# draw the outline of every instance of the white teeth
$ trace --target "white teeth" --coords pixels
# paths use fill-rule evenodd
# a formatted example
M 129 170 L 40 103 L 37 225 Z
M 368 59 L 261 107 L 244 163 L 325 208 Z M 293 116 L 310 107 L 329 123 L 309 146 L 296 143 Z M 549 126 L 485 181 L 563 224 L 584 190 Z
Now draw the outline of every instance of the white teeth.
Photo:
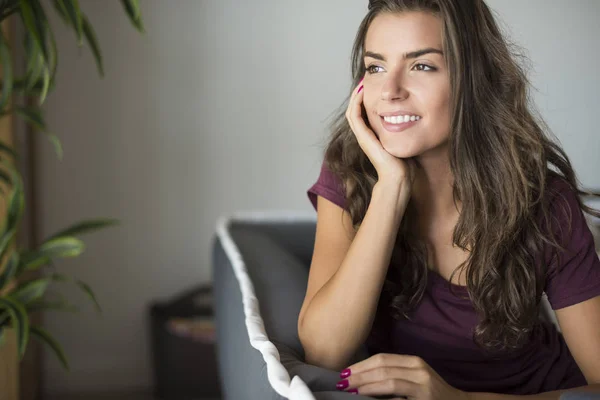
M 384 117 L 384 120 L 389 123 L 395 124 L 399 124 L 404 123 L 411 121 L 417 121 L 421 119 L 421 117 L 419 116 L 410 115 L 407 115 L 403 116 L 392 116 L 388 117 L 388 116 Z

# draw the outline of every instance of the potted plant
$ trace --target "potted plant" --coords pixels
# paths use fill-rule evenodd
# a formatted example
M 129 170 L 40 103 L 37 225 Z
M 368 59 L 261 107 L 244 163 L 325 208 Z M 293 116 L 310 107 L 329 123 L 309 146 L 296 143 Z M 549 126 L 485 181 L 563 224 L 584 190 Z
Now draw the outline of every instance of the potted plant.
M 23 215 L 25 200 L 22 177 L 15 164 L 18 155 L 9 143 L 0 141 L 0 199 L 4 201 L 4 207 L 0 206 L 0 348 L 12 342 L 16 349 L 15 353 L 20 359 L 24 355 L 30 336 L 36 337 L 49 346 L 67 370 L 68 363 L 59 343 L 43 328 L 29 324 L 31 312 L 50 309 L 73 310 L 71 306 L 63 300 L 49 301 L 44 295 L 49 286 L 56 282 L 72 282 L 83 290 L 100 310 L 98 303 L 90 286 L 83 282 L 48 270 L 56 259 L 79 256 L 84 249 L 84 243 L 78 236 L 118 223 L 113 219 L 99 219 L 83 221 L 54 234 L 44 240 L 34 248 L 25 248 L 16 243 L 16 237 Z M 53 144 L 60 160 L 62 154 L 60 140 L 54 135 L 48 133 L 40 106 L 53 88 L 58 56 L 52 29 L 47 18 L 48 9 L 53 9 L 74 32 L 79 46 L 87 43 L 94 56 L 99 74 L 103 78 L 103 66 L 101 50 L 92 26 L 76 0 L 0 0 L 0 23 L 11 17 L 20 20 L 24 27 L 24 36 L 21 43 L 24 48 L 26 70 L 23 76 L 13 76 L 13 55 L 9 41 L 0 29 L 0 118 L 11 116 L 22 118 L 36 130 L 45 132 Z M 138 0 L 120 0 L 126 14 L 134 27 L 140 32 L 144 32 Z M 12 101 L 14 92 L 30 100 L 28 106 L 16 104 Z

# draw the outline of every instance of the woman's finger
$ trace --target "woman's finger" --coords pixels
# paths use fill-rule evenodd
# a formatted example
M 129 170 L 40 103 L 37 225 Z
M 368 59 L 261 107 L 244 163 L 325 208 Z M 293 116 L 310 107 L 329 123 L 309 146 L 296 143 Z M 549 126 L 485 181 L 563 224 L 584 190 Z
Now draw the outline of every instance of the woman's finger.
M 360 90 L 360 91 L 356 93 L 352 101 L 351 115 L 351 119 L 354 124 L 354 127 L 359 128 L 361 133 L 368 131 L 370 131 L 365 122 L 365 116 L 362 115 L 362 106 L 364 95 L 364 90 Z
M 349 106 L 348 112 L 349 114 L 348 118 L 350 126 L 355 135 L 359 144 L 368 156 L 375 156 L 382 148 L 375 134 L 365 123 L 365 116 L 362 115 L 362 107 L 364 90 L 360 90 L 361 86 L 359 88 L 354 94 Z
M 422 385 L 427 384 L 430 378 L 427 369 L 421 368 L 393 367 L 382 367 L 372 369 L 359 373 L 355 373 L 347 378 L 347 389 L 359 388 L 363 386 L 392 379 L 399 379 Z
M 363 91 L 362 79 L 360 84 L 353 90 L 345 115 L 348 122 L 353 132 L 356 134 L 354 126 L 355 126 L 355 116 L 354 118 L 356 104 L 357 102 L 357 98 Z
M 420 368 L 424 368 L 428 365 L 419 357 L 410 355 L 393 354 L 379 353 L 360 362 L 353 364 L 346 369 L 341 373 L 349 376 L 373 369 L 377 368 L 388 367 Z
M 363 87 L 363 84 L 364 76 L 359 82 L 352 92 L 351 96 L 349 100 L 349 106 L 347 107 L 346 118 L 349 115 L 348 110 L 350 110 L 352 104 L 354 99 L 359 92 L 363 92 L 362 91 L 361 87 Z
M 419 398 L 420 385 L 401 379 L 388 379 L 390 380 L 376 382 L 359 387 L 357 394 L 365 396 L 402 396 L 412 398 Z

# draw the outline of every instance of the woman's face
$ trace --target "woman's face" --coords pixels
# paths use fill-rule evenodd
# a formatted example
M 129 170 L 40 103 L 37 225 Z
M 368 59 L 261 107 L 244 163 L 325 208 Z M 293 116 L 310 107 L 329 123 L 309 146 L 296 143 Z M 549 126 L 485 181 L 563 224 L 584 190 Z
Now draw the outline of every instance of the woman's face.
M 442 24 L 440 19 L 430 14 L 418 12 L 407 12 L 399 14 L 380 14 L 371 22 L 365 41 L 364 64 L 367 70 L 364 80 L 364 97 L 363 101 L 370 125 L 386 151 L 399 158 L 406 158 L 420 156 L 428 152 L 446 148 L 450 130 L 450 116 L 449 103 L 450 91 L 449 76 L 442 53 Z M 414 116 L 414 121 L 405 122 L 405 115 Z M 422 53 L 420 51 L 434 48 L 433 52 Z M 418 51 L 422 54 L 410 54 Z

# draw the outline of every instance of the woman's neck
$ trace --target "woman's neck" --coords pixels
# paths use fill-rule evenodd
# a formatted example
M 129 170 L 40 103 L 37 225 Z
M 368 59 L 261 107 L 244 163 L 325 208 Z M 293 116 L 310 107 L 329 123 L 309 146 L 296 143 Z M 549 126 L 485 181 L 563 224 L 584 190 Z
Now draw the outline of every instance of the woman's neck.
M 416 171 L 415 181 L 413 186 L 411 198 L 420 220 L 441 220 L 454 219 L 459 212 L 460 202 L 455 205 L 453 195 L 453 187 L 454 181 L 446 151 L 443 156 L 420 156 L 417 160 L 418 167 Z

